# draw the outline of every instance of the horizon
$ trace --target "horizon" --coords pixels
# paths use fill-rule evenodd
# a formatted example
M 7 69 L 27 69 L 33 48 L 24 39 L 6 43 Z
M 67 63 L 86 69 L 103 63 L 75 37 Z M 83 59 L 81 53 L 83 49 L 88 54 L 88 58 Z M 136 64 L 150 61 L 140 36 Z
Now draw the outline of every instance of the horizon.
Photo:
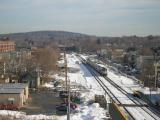
M 130 0 L 131 1 L 123 0 L 88 0 L 84 1 L 78 0 L 53 0 L 55 1 L 49 0 L 46 1 L 42 0 L 16 0 L 12 1 L 6 0 L 0 0 L 0 13 L 1 17 L 0 24 L 0 33 L 3 34 L 24 32 L 33 31 L 49 30 L 64 31 L 72 31 L 76 33 L 83 33 L 88 35 L 103 36 L 134 36 L 132 35 L 141 36 L 146 36 L 151 35 L 155 36 L 160 35 L 160 1 L 156 0 L 142 0 L 138 1 Z
M 31 31 L 17 32 L 7 33 L 1 34 L 0 32 L 0 35 L 4 35 L 17 34 L 22 34 L 36 32 L 66 32 L 76 34 L 80 34 L 89 36 L 102 37 L 134 37 L 132 36 L 141 37 L 154 36 L 154 37 L 158 36 L 159 38 L 160 35 L 154 35 L 150 34 L 146 35 L 136 35 L 132 34 L 134 35 L 129 35 L 115 36 L 108 36 L 110 35 L 103 36 L 90 34 L 77 32 L 70 31 L 58 30 L 38 30 L 36 31 Z

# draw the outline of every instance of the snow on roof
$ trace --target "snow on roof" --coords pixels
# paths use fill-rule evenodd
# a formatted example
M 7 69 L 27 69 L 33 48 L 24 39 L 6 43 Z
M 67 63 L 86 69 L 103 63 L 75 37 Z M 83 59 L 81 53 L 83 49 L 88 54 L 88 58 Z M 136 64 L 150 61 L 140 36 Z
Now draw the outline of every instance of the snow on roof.
M 28 84 L 22 83 L 7 83 L 5 84 L 0 84 L 0 93 L 4 94 L 5 93 L 21 93 L 23 90 L 24 89 L 28 86 Z
M 43 85 L 41 86 L 48 88 L 53 88 L 54 86 L 52 82 L 48 83 L 46 83 Z
M 88 58 L 88 56 L 80 54 L 80 58 L 81 57 L 85 60 L 89 59 Z
M 17 93 L 17 94 L 22 92 L 23 91 L 22 87 L 21 89 L 17 88 L 19 89 L 11 88 L 0 88 L 0 94 L 4 94 L 11 93 L 9 94 Z
M 23 88 L 23 89 L 27 87 L 29 85 L 25 83 L 6 83 L 4 84 L 0 84 L 0 88 L 7 88 L 5 89 L 10 88 L 15 89 L 19 89 Z
M 59 63 L 64 63 L 64 60 L 58 60 L 60 61 L 56 61 Z
M 98 64 L 100 63 L 96 64 L 101 67 L 106 68 L 106 66 L 102 64 Z

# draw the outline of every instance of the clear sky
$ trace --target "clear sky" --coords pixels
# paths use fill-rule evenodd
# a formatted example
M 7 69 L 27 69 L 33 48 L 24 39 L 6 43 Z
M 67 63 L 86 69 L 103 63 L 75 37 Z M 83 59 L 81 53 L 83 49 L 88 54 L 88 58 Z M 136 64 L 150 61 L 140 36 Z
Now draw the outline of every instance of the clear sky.
M 160 0 L 0 0 L 0 33 L 10 33 L 31 31 L 44 30 L 60 30 L 76 32 L 84 33 L 93 35 L 104 36 L 111 36 L 134 35 L 147 35 L 151 34 L 156 35 L 160 35 Z

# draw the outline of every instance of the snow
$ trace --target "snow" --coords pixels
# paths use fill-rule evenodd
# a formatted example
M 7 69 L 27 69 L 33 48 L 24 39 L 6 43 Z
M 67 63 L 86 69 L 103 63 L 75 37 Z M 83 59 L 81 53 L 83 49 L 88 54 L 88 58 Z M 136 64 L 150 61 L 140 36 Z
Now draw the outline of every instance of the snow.
M 81 62 L 76 56 L 75 54 L 68 54 L 66 55 L 67 59 L 67 64 L 69 68 L 75 68 L 75 70 L 69 71 L 68 76 L 67 76 L 71 83 L 71 85 L 83 86 L 88 91 L 84 91 L 81 93 L 81 97 L 82 97 L 84 102 L 79 107 L 77 110 L 77 113 L 72 113 L 70 117 L 71 117 L 71 120 L 100 120 L 104 118 L 106 118 L 106 110 L 100 107 L 98 103 L 94 103 L 90 105 L 88 105 L 88 101 L 93 100 L 94 100 L 95 93 L 96 94 L 101 95 L 105 95 L 104 91 L 95 79 L 88 70 Z M 106 66 L 108 70 L 107 69 L 108 76 L 111 80 L 120 86 L 130 94 L 132 94 L 134 89 L 135 90 L 141 90 L 144 94 L 148 94 L 150 92 L 148 88 L 143 88 L 139 85 L 135 79 L 127 77 L 127 76 L 121 74 L 116 70 L 112 69 L 114 67 Z M 42 115 L 27 115 L 24 113 L 16 111 L 12 111 L 0 110 L 0 115 L 8 115 L 14 118 L 19 118 L 17 119 L 23 118 L 23 120 L 38 120 L 42 119 L 47 120 L 51 119 L 62 120 L 66 119 L 67 117 L 66 115 L 62 116 L 58 116 L 54 115 L 50 116 Z M 127 95 L 123 94 L 106 80 L 102 77 L 99 77 L 112 92 L 122 104 L 135 104 L 130 100 Z M 126 109 L 134 116 L 136 120 L 152 120 L 153 118 L 147 113 L 139 107 L 133 107 L 127 106 Z M 56 81 L 63 81 L 65 80 L 65 76 L 56 74 L 52 76 Z M 45 83 L 43 86 L 50 88 L 53 88 L 53 82 L 49 82 L 51 83 Z M 144 107 L 144 108 L 153 115 L 155 114 L 150 112 L 150 110 Z M 87 56 L 81 55 L 86 60 Z M 107 101 L 109 100 L 107 94 L 106 97 Z M 152 93 L 156 93 L 158 92 L 152 91 Z M 154 99 L 158 99 L 153 97 L 152 97 Z M 64 61 L 63 59 L 61 62 Z
M 60 75 L 59 74 L 55 74 L 53 77 L 55 80 L 60 81 L 64 81 L 65 79 L 65 78 L 64 74 Z
M 40 114 L 41 115 L 27 115 L 23 112 L 14 111 L 6 110 L 0 110 L 0 116 L 8 116 L 12 119 L 11 120 L 15 119 L 22 120 L 53 120 L 57 118 L 57 116 L 48 116 Z
M 132 94 L 134 90 L 138 90 L 142 92 L 144 94 L 149 96 L 151 91 L 152 96 L 151 94 L 151 100 L 154 104 L 156 100 L 157 101 L 160 101 L 160 92 L 159 90 L 155 91 L 157 90 L 152 90 L 150 91 L 148 87 L 141 87 L 143 86 L 137 83 L 138 79 L 137 81 L 135 78 L 125 75 L 123 75 L 119 73 L 116 71 L 111 70 L 109 66 L 108 69 L 108 77 L 113 81 L 120 86 L 129 93 Z
M 103 95 L 104 95 L 104 91 L 103 90 L 100 86 L 95 79 L 84 65 L 82 64 L 76 64 L 78 60 L 79 63 L 82 62 L 74 55 L 73 57 L 73 54 L 71 58 L 70 55 L 67 55 L 68 59 L 68 66 L 70 66 L 74 64 L 75 67 L 80 69 L 80 72 L 76 73 L 70 73 L 68 74 L 69 78 L 72 82 L 76 82 L 82 85 L 83 86 L 87 87 L 92 92 L 96 94 Z M 89 88 L 93 88 L 91 89 Z
M 81 57 L 85 60 L 89 59 L 88 58 L 88 56 L 86 55 L 82 55 L 81 53 L 80 57 Z
M 126 91 L 130 94 L 134 93 L 133 92 L 133 90 L 138 90 L 136 89 L 147 91 L 139 85 L 134 79 L 129 78 L 126 76 L 122 75 L 116 71 L 113 71 L 113 69 L 110 69 L 107 65 L 108 69 L 108 77 L 114 82 L 120 86 Z M 112 92 L 122 104 L 129 104 L 127 105 L 132 104 L 130 105 L 135 104 L 134 102 L 129 99 L 128 95 L 126 95 L 121 92 L 115 87 L 108 82 L 107 80 L 102 77 L 99 77 Z M 126 107 L 127 110 L 133 115 L 136 120 L 154 120 L 154 118 L 153 118 L 146 112 L 140 107 Z M 150 111 L 148 108 L 144 107 L 144 109 L 154 116 L 157 119 L 159 119 L 159 117 Z
M 143 88 L 136 82 L 138 81 L 134 79 L 136 78 L 127 77 L 129 76 L 123 74 L 123 75 L 118 72 L 119 71 L 112 68 L 114 67 L 106 66 L 108 69 L 108 77 L 114 82 L 120 86 L 126 91 L 129 93 L 127 94 L 132 94 L 133 92 L 133 90 L 143 90 Z M 142 107 L 132 107 L 127 106 L 129 107 L 125 107 L 132 115 L 137 120 L 151 120 L 155 119 L 146 112 L 148 112 L 154 116 L 158 119 L 160 118 L 157 116 L 148 109 L 149 108 L 144 107 L 144 109 L 140 108 Z M 105 79 L 102 77 L 98 77 L 106 84 L 109 89 L 116 97 L 120 103 L 125 104 L 132 105 L 136 104 L 131 100 L 129 99 L 128 95 L 124 94 L 111 84 Z M 86 71 L 82 74 L 84 74 L 84 78 L 85 78 L 87 82 L 86 82 L 88 87 L 91 86 L 96 89 L 95 92 L 101 91 L 102 94 L 104 94 L 103 91 L 99 85 L 97 85 L 97 84 L 92 76 L 86 68 L 82 65 L 81 66 L 82 71 Z M 94 94 L 94 90 L 90 90 L 93 92 Z M 95 84 L 92 83 L 94 82 Z M 89 78 L 88 76 L 89 74 Z
M 49 88 L 53 88 L 54 86 L 52 82 L 48 83 L 45 83 L 45 84 L 41 86 Z
M 120 103 L 125 104 L 129 104 L 127 105 L 131 104 L 130 105 L 136 104 L 130 100 L 127 95 L 123 94 L 116 88 L 103 78 L 101 77 L 100 77 L 103 81 L 107 86 L 117 98 L 120 102 Z M 126 107 L 129 112 L 133 115 L 136 120 L 145 120 L 143 119 L 150 120 L 155 120 L 149 115 L 147 114 L 149 113 L 147 113 L 139 107 Z
M 136 90 L 140 88 L 140 85 L 136 83 L 136 82 L 129 78 L 125 76 L 121 75 L 121 74 L 116 72 L 116 73 L 108 68 L 107 74 L 108 78 L 109 78 L 124 89 L 128 92 L 132 94 L 133 92 L 133 90 L 137 89 Z
M 89 92 L 85 93 L 82 94 L 82 97 L 86 98 L 85 99 L 84 103 L 81 106 L 80 104 L 80 109 L 79 107 L 78 112 L 79 113 L 71 114 L 70 118 L 72 119 L 70 120 L 101 120 L 102 118 L 106 118 L 106 110 L 104 110 L 104 109 L 100 107 L 98 103 L 94 103 L 90 105 L 87 105 L 87 102 L 92 99 L 93 101 L 94 97 L 94 94 L 92 92 Z M 53 119 L 58 120 L 64 120 L 68 117 L 66 115 L 62 116 L 57 116 L 53 115 L 51 116 L 41 115 L 43 114 L 35 115 L 26 115 L 25 113 L 16 111 L 2 110 L 0 110 L 0 115 L 6 116 L 10 116 L 10 117 L 15 119 L 32 120 L 55 120 Z
M 57 62 L 57 65 L 60 67 L 64 67 L 65 66 L 64 61 L 65 60 L 61 60 Z
M 66 55 L 67 57 L 68 67 L 79 69 L 79 71 L 73 72 L 68 73 L 68 79 L 70 80 L 71 84 L 80 85 L 86 88 L 87 91 L 82 92 L 81 96 L 84 100 L 83 104 L 80 104 L 79 108 L 77 113 L 72 113 L 70 117 L 71 119 L 72 120 L 100 120 L 104 118 L 106 118 L 106 110 L 100 107 L 98 103 L 94 103 L 90 105 L 88 105 L 88 101 L 93 100 L 94 100 L 94 98 L 95 94 L 104 95 L 104 92 L 92 75 L 90 73 L 77 57 L 73 54 L 72 55 L 68 54 Z M 40 114 L 38 115 L 26 115 L 25 113 L 17 111 L 1 110 L 0 111 L 0 115 L 7 116 L 8 114 L 11 118 L 15 119 L 32 120 L 43 120 L 41 119 L 48 120 L 55 120 L 53 119 L 60 120 L 64 120 L 68 117 L 66 115 L 62 116 L 58 116 L 54 115 L 50 116 Z M 60 75 L 56 74 L 51 76 L 57 81 L 63 81 L 65 80 L 65 76 L 64 75 Z M 49 82 L 51 83 L 46 83 L 43 85 L 44 87 L 53 88 L 53 82 Z M 61 63 L 63 60 L 60 62 Z
M 71 115 L 71 119 L 74 120 L 101 120 L 102 118 L 106 118 L 106 110 L 104 110 L 104 109 L 100 107 L 98 103 L 94 103 L 91 105 L 87 105 L 87 102 L 92 99 L 94 99 L 94 94 L 91 92 L 87 92 L 87 94 L 85 93 L 81 95 L 85 98 L 85 102 L 84 102 L 82 106 L 81 104 L 79 111 L 81 113 L 73 114 Z

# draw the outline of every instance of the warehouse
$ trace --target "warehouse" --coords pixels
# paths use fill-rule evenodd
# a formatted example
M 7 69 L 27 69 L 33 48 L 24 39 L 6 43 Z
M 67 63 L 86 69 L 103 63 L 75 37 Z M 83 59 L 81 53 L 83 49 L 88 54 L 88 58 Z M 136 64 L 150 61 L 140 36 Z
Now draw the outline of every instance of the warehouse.
M 22 107 L 25 104 L 27 99 L 28 99 L 28 84 L 20 83 L 10 83 L 6 84 L 0 84 L 0 104 L 14 104 L 20 106 L 18 107 Z

